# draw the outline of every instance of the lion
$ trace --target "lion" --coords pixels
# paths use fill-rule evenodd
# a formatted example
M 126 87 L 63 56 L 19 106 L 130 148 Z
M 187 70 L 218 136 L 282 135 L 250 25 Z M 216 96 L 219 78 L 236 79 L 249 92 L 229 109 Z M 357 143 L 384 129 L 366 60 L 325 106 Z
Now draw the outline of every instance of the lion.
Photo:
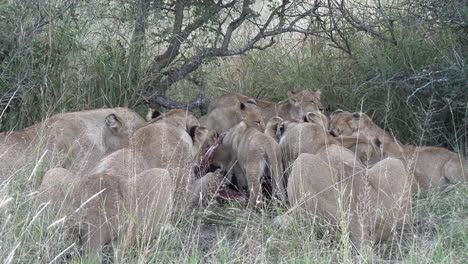
M 327 130 L 328 124 L 328 118 L 320 112 L 316 111 L 306 113 L 304 120 L 306 122 L 292 121 L 285 121 L 278 125 L 280 132 L 277 132 L 281 149 L 283 156 L 283 165 L 285 169 L 285 178 L 288 176 L 291 166 L 298 156 L 303 153 L 316 154 L 320 152 L 325 152 L 330 153 L 330 155 L 334 154 L 330 148 L 334 150 L 339 150 L 340 155 L 349 160 L 349 162 L 356 159 L 356 157 L 351 151 L 342 149 L 341 147 L 351 147 L 355 142 L 357 138 L 353 136 L 347 137 L 343 137 L 338 140 L 330 135 Z
M 375 124 L 368 116 L 363 113 L 358 113 L 340 112 L 332 118 L 330 125 L 330 133 L 337 136 L 361 135 L 360 140 L 348 146 L 352 150 L 368 165 L 372 165 L 381 160 L 387 157 L 393 157 L 401 160 L 405 165 L 410 173 L 414 174 L 413 191 L 422 190 L 426 190 L 431 187 L 444 183 L 449 183 L 466 182 L 468 175 L 468 162 L 461 155 L 440 147 L 423 146 L 405 145 L 400 143 Z
M 404 223 L 411 220 L 411 193 L 409 189 L 409 182 L 403 163 L 397 159 L 389 158 L 381 161 L 368 170 L 346 161 L 331 163 L 319 155 L 302 153 L 294 163 L 289 177 L 287 191 L 291 207 L 293 212 L 325 216 L 333 224 L 349 230 L 350 239 L 357 248 L 372 242 L 389 240 Z
M 452 152 L 442 147 L 403 145 L 396 141 L 386 138 L 375 138 L 369 144 L 372 151 L 361 153 L 364 151 L 360 148 L 356 148 L 356 152 L 361 156 L 368 155 L 368 164 L 371 165 L 385 158 L 390 157 L 396 158 L 402 161 L 406 166 L 409 172 L 414 175 L 413 188 L 413 192 L 425 191 L 435 186 L 448 183 L 455 183 L 466 182 L 468 177 L 468 160 L 464 159 L 460 154 Z
M 309 112 L 304 115 L 303 121 L 290 119 L 286 120 L 278 116 L 272 117 L 266 124 L 264 133 L 275 139 L 279 143 L 281 139 L 285 132 L 291 129 L 295 126 L 299 124 L 306 123 L 311 123 L 323 127 L 325 130 L 328 129 L 328 124 L 329 120 L 327 116 L 320 112 L 316 111 L 312 112 Z
M 366 114 L 361 112 L 357 112 L 353 113 L 339 109 L 331 114 L 330 118 L 329 127 L 329 131 L 331 135 L 335 137 L 343 135 L 344 136 L 353 136 L 364 135 L 370 137 L 380 137 L 393 138 L 391 135 L 374 123 L 370 117 Z
M 78 237 L 84 252 L 98 255 L 106 244 L 123 242 L 124 249 L 136 243 L 138 237 L 141 242 L 148 241 L 160 234 L 161 229 L 168 220 L 173 202 L 173 192 L 169 191 L 172 186 L 172 178 L 166 169 L 155 168 L 144 171 L 131 178 L 125 178 L 103 173 L 80 177 L 63 168 L 50 169 L 45 175 L 43 184 L 40 186 L 37 198 L 42 203 L 51 202 L 57 209 L 67 207 L 64 213 L 69 237 Z M 120 236 L 119 230 L 126 230 Z
M 139 242 L 144 245 L 158 236 L 169 221 L 173 211 L 176 198 L 187 202 L 187 206 L 205 205 L 218 197 L 225 198 L 219 194 L 223 191 L 224 177 L 218 172 L 210 172 L 201 178 L 194 181 L 191 187 L 186 193 L 186 197 L 177 197 L 174 192 L 174 183 L 168 169 L 154 168 L 141 172 L 131 179 L 103 173 L 80 177 L 63 168 L 55 168 L 50 170 L 45 174 L 43 183 L 40 187 L 36 199 L 42 203 L 51 203 L 54 209 L 60 209 L 61 216 L 65 221 L 68 238 L 77 240 L 82 250 L 87 253 L 99 256 L 102 249 L 105 245 L 111 244 L 115 246 L 121 244 L 125 250 Z
M 108 108 L 58 114 L 51 117 L 42 122 L 20 131 L 5 132 L 0 134 L 0 181 L 4 180 L 21 168 L 29 166 L 42 161 L 46 168 L 56 166 L 66 167 L 75 172 L 79 173 L 87 171 L 103 156 L 123 146 L 134 131 L 146 123 L 138 114 L 127 108 Z
M 206 115 L 201 117 L 200 120 L 201 125 L 211 130 L 214 130 L 221 134 L 237 124 L 243 120 L 252 121 L 263 130 L 264 122 L 262 118 L 260 110 L 257 105 L 257 103 L 254 99 L 245 97 L 235 101 L 229 103 L 229 105 L 214 109 Z
M 206 148 L 207 143 L 214 142 L 218 134 L 205 128 L 200 126 L 199 122 L 193 114 L 184 110 L 178 109 L 171 110 L 150 121 L 144 126 L 135 131 L 133 135 L 128 139 L 128 144 L 124 147 L 112 153 L 101 160 L 90 172 L 90 174 L 108 173 L 109 174 L 122 177 L 129 177 L 151 168 L 163 168 L 169 170 L 175 185 L 179 191 L 183 191 L 192 179 L 192 170 L 194 163 L 200 160 L 199 154 L 203 148 Z
M 238 181 L 242 187 L 248 186 L 249 200 L 249 206 L 254 208 L 260 199 L 262 194 L 262 181 L 271 181 L 273 195 L 277 195 L 282 202 L 286 202 L 285 192 L 282 175 L 283 174 L 281 158 L 281 149 L 276 141 L 262 132 L 255 123 L 247 121 L 243 121 L 232 128 L 225 134 L 223 143 L 216 152 L 213 161 L 213 165 L 220 167 L 223 171 L 233 171 Z
M 49 201 L 62 201 L 66 194 L 63 188 L 53 188 L 54 182 L 66 186 L 75 185 L 79 187 L 70 191 L 71 197 L 80 196 L 80 203 L 101 192 L 103 199 L 113 202 L 109 207 L 99 208 L 98 203 L 89 205 L 90 209 L 83 212 L 81 216 L 90 223 L 87 227 L 97 235 L 88 237 L 86 230 L 78 232 L 83 241 L 90 241 L 85 247 L 89 247 L 92 252 L 100 252 L 102 246 L 117 239 L 118 235 L 113 233 L 111 227 L 115 228 L 118 223 L 110 221 L 107 225 L 95 225 L 102 220 L 102 215 L 116 218 L 121 210 L 118 204 L 123 204 L 125 211 L 136 212 L 131 218 L 137 221 L 145 221 L 148 217 L 147 213 L 136 211 L 145 197 L 164 197 L 164 203 L 159 200 L 148 207 L 156 210 L 150 215 L 154 217 L 161 217 L 173 211 L 174 206 L 179 209 L 196 205 L 204 201 L 209 197 L 213 198 L 217 192 L 217 188 L 223 184 L 223 175 L 216 173 L 209 173 L 200 179 L 196 179 L 192 169 L 200 148 L 205 148 L 214 141 L 217 134 L 205 128 L 199 126 L 197 119 L 190 113 L 183 110 L 172 110 L 150 121 L 147 125 L 140 128 L 130 137 L 126 146 L 110 154 L 104 158 L 92 169 L 88 175 L 77 176 L 65 169 L 54 169 L 46 173 L 40 189 L 39 200 L 44 202 Z M 136 233 L 135 228 L 131 222 L 125 244 L 132 244 Z M 73 226 L 82 224 L 82 219 L 72 219 Z M 95 186 L 102 186 L 101 180 L 104 176 L 106 184 L 100 190 Z M 83 207 L 72 203 L 72 208 Z M 139 197 L 128 196 L 128 193 Z M 87 184 L 88 180 L 95 183 Z M 131 209 L 134 204 L 137 209 Z M 155 186 L 155 190 L 149 188 Z M 100 197 L 97 201 L 102 201 Z
M 286 170 L 286 175 L 287 175 L 290 167 L 301 153 L 306 153 L 315 154 L 325 149 L 329 146 L 334 144 L 338 145 L 338 141 L 334 137 L 330 136 L 324 126 L 327 122 L 327 117 L 319 112 L 310 112 L 305 115 L 304 122 L 297 122 L 287 121 L 282 123 L 282 132 L 279 143 L 283 154 L 283 163 Z
M 288 99 L 277 103 L 261 100 L 256 100 L 256 102 L 261 111 L 264 122 L 268 122 L 273 116 L 278 116 L 286 120 L 302 120 L 307 112 L 321 111 L 325 110 L 320 100 L 321 94 L 320 90 L 313 91 L 307 90 L 303 90 L 299 92 L 289 91 L 287 93 Z M 213 100 L 208 109 L 208 113 L 217 109 L 223 108 L 231 105 L 235 102 L 244 102 L 248 97 L 241 94 L 225 94 Z

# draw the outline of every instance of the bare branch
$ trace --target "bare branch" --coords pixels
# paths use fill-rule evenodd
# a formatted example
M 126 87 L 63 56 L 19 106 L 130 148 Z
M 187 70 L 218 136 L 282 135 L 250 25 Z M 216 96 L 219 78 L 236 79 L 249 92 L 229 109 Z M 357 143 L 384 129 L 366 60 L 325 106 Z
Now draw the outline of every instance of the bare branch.
M 175 19 L 173 32 L 174 34 L 166 51 L 161 55 L 156 57 L 152 65 L 150 72 L 152 75 L 156 75 L 160 73 L 162 69 L 168 66 L 179 54 L 179 50 L 182 43 L 187 40 L 191 33 L 200 27 L 209 20 L 216 14 L 224 8 L 227 8 L 234 5 L 238 0 L 234 0 L 224 5 L 221 5 L 221 1 L 218 2 L 215 7 L 208 9 L 208 13 L 204 15 L 195 20 L 194 22 L 188 25 L 182 30 L 177 27 L 181 26 L 181 22 L 178 22 L 183 20 L 183 8 L 182 3 L 186 2 L 183 0 L 178 0 L 176 4 L 180 2 L 180 7 L 176 5 L 175 15 Z M 182 11 L 178 11 L 177 7 L 182 8 Z
M 242 12 L 241 13 L 239 17 L 231 22 L 228 27 L 225 34 L 224 35 L 224 40 L 221 48 L 226 50 L 227 49 L 229 45 L 231 40 L 232 34 L 242 23 L 246 18 L 249 7 L 253 2 L 249 0 L 243 0 Z
M 257 23 L 253 19 L 249 19 L 250 6 L 252 2 L 248 0 L 243 0 L 241 12 L 227 25 L 224 35 L 222 32 L 223 23 L 219 24 L 217 37 L 222 36 L 222 40 L 219 47 L 216 39 L 213 47 L 200 47 L 196 54 L 188 58 L 180 65 L 163 74 L 161 71 L 174 61 L 179 55 L 179 51 L 181 42 L 186 40 L 192 32 L 205 24 L 210 18 L 205 16 L 196 20 L 184 28 L 179 34 L 177 40 L 173 39 L 165 53 L 157 57 L 151 70 L 151 74 L 157 75 L 155 81 L 149 83 L 137 104 L 148 102 L 152 102 L 171 107 L 195 107 L 200 105 L 203 100 L 198 98 L 186 104 L 172 101 L 164 95 L 166 90 L 175 83 L 187 77 L 193 72 L 198 69 L 203 62 L 209 58 L 231 56 L 244 54 L 251 50 L 263 50 L 275 45 L 274 37 L 283 33 L 292 32 L 308 33 L 306 29 L 301 29 L 297 26 L 299 22 L 317 12 L 320 1 L 316 0 L 313 5 L 306 7 L 291 4 L 288 0 L 282 1 L 280 5 L 270 12 L 264 23 Z M 257 27 L 257 32 L 245 44 L 240 47 L 229 49 L 234 32 L 246 21 L 253 24 Z M 238 0 L 233 1 L 221 7 L 220 2 L 208 12 L 211 16 L 218 13 L 223 8 L 234 6 Z M 269 39 L 268 43 L 263 41 Z M 222 20 L 226 21 L 227 16 Z M 235 8 L 231 11 L 235 12 Z
M 130 45 L 130 49 L 128 58 L 129 70 L 127 76 L 128 80 L 134 85 L 136 84 L 140 70 L 140 66 L 141 52 L 142 47 L 145 36 L 147 15 L 148 16 L 150 0 L 140 0 L 137 15 L 135 22 L 131 40 Z
M 345 2 L 343 1 L 339 2 L 336 0 L 330 0 L 334 2 L 337 9 L 341 14 L 344 19 L 351 25 L 357 29 L 361 31 L 365 32 L 381 40 L 389 42 L 395 45 L 399 44 L 393 39 L 385 37 L 381 32 L 374 30 L 372 25 L 368 24 L 367 25 L 363 22 L 359 20 L 354 16 L 350 13 L 350 8 L 346 7 Z

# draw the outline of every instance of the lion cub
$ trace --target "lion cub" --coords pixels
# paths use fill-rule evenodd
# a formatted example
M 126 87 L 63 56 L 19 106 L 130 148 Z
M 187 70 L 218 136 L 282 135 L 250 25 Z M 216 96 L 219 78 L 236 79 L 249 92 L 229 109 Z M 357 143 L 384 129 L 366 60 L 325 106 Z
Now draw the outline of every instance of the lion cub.
M 261 132 L 257 124 L 249 121 L 242 121 L 227 132 L 224 138 L 223 143 L 214 155 L 213 165 L 220 167 L 226 171 L 234 170 L 238 178 L 247 182 L 249 193 L 249 205 L 254 207 L 260 198 L 262 192 L 261 182 L 270 176 L 273 190 L 273 195 L 277 194 L 282 202 L 286 202 L 286 198 L 285 189 L 283 184 L 283 169 L 281 159 L 281 150 L 277 142 L 267 135 Z

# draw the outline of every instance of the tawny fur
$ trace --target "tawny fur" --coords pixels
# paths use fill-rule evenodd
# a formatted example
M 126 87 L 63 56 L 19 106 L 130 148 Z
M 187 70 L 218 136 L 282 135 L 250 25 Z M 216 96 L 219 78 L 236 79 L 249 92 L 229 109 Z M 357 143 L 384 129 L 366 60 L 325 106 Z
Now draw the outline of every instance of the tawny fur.
M 353 144 L 348 145 L 366 164 L 371 165 L 387 157 L 393 157 L 401 160 L 405 165 L 410 175 L 414 174 L 413 191 L 417 191 L 418 187 L 422 190 L 426 190 L 430 187 L 444 183 L 449 183 L 466 182 L 468 175 L 468 162 L 461 155 L 440 147 L 404 145 L 400 143 L 375 124 L 368 116 L 363 113 L 359 113 L 360 120 L 355 119 L 352 114 L 348 112 L 340 112 L 333 117 L 330 126 L 330 131 L 335 131 L 334 134 L 344 136 L 359 135 L 361 139 Z M 362 139 L 362 135 L 368 138 Z
M 173 110 L 155 119 L 136 131 L 129 139 L 127 146 L 114 152 L 100 161 L 90 174 L 78 177 L 64 169 L 54 169 L 47 172 L 40 190 L 39 201 L 62 201 L 67 193 L 73 199 L 72 208 L 78 208 L 83 201 L 100 191 L 104 190 L 95 202 L 86 204 L 86 210 L 79 214 L 80 219 L 70 219 L 72 225 L 82 225 L 90 230 L 78 230 L 82 240 L 87 242 L 83 246 L 92 252 L 99 253 L 103 245 L 116 240 L 124 240 L 126 246 L 134 243 L 138 228 L 149 216 L 144 203 L 149 199 L 160 197 L 164 198 L 150 204 L 149 208 L 154 209 L 149 215 L 158 219 L 169 214 L 171 206 L 181 207 L 194 206 L 207 197 L 212 197 L 216 186 L 221 184 L 223 177 L 218 174 L 209 174 L 207 178 L 196 179 L 193 174 L 192 163 L 196 158 L 200 148 L 206 147 L 205 143 L 216 141 L 217 134 L 202 127 L 198 127 L 198 122 L 192 113 L 179 110 Z M 104 216 L 108 219 L 120 218 L 130 222 L 125 235 L 115 233 L 118 223 L 110 220 L 104 225 L 100 225 Z M 63 184 L 63 186 L 77 186 L 65 193 L 63 188 L 55 188 L 54 184 Z M 104 201 L 112 202 L 103 208 L 98 205 Z M 121 216 L 126 210 L 133 214 Z M 156 236 L 160 229 L 153 228 Z M 193 138 L 188 134 L 193 133 Z
M 450 151 L 444 148 L 438 147 L 425 146 L 403 145 L 395 141 L 384 138 L 379 142 L 379 146 L 375 146 L 377 139 L 371 142 L 374 150 L 370 156 L 370 165 L 381 159 L 388 157 L 393 157 L 401 160 L 406 166 L 409 172 L 414 175 L 413 190 L 415 193 L 418 189 L 426 190 L 434 186 L 446 183 L 453 183 L 466 182 L 468 178 L 468 161 L 459 154 Z
M 261 114 L 265 123 L 275 116 L 279 116 L 285 120 L 295 119 L 296 120 L 302 120 L 307 112 L 322 111 L 323 107 L 320 100 L 321 94 L 320 90 L 315 91 L 305 90 L 298 92 L 292 92 L 290 91 L 287 93 L 288 99 L 277 103 L 261 100 L 256 100 L 258 107 L 260 108 Z M 208 109 L 208 113 L 216 109 L 219 109 L 233 104 L 233 102 L 246 101 L 247 96 L 240 94 L 225 94 L 213 100 Z
M 262 118 L 261 111 L 257 105 L 255 100 L 247 97 L 243 97 L 232 101 L 222 107 L 216 108 L 209 112 L 204 116 L 200 117 L 200 122 L 203 126 L 208 128 L 212 130 L 216 130 L 218 133 L 222 133 L 228 130 L 232 127 L 236 125 L 240 122 L 244 120 L 256 123 L 260 128 L 264 128 L 264 122 Z
M 276 194 L 284 203 L 286 199 L 282 175 L 281 151 L 279 145 L 270 137 L 261 132 L 255 124 L 244 121 L 227 131 L 222 144 L 215 154 L 213 164 L 219 166 L 224 170 L 229 171 L 233 168 L 237 177 L 241 182 L 244 177 L 249 191 L 249 205 L 253 207 L 261 197 L 261 180 L 264 178 L 266 169 L 270 171 L 273 190 L 273 194 Z
M 410 221 L 411 197 L 409 182 L 403 164 L 398 160 L 389 158 L 380 162 L 368 170 L 346 160 L 329 162 L 324 156 L 304 153 L 300 155 L 293 165 L 287 188 L 290 204 L 294 212 L 314 215 L 317 213 L 329 219 L 332 224 L 339 226 L 344 219 L 348 226 L 350 237 L 355 246 L 359 248 L 370 241 L 374 242 L 383 241 L 391 238 L 406 221 Z
M 152 168 L 163 168 L 169 170 L 171 176 L 176 187 L 176 193 L 182 194 L 195 179 L 193 173 L 193 164 L 199 160 L 198 155 L 207 142 L 214 142 L 218 134 L 200 126 L 198 121 L 192 113 L 182 110 L 172 110 L 154 119 L 139 129 L 129 138 L 129 142 L 127 146 L 109 155 L 100 161 L 98 165 L 91 170 L 91 174 L 107 173 L 114 176 L 128 177 Z M 189 134 L 190 130 L 194 130 L 194 139 Z
M 315 154 L 321 151 L 325 151 L 328 146 L 335 145 L 339 145 L 339 143 L 334 137 L 330 136 L 322 124 L 310 123 L 296 123 L 290 122 L 284 125 L 284 132 L 280 140 L 280 144 L 283 156 L 283 164 L 287 174 L 292 164 L 301 153 L 306 153 Z
M 265 127 L 264 133 L 272 138 L 278 143 L 279 143 L 284 128 L 283 125 L 284 120 L 280 117 L 277 116 L 273 117 L 267 122 L 267 123 Z
M 58 114 L 51 117 L 42 122 L 20 131 L 6 132 L 0 134 L 0 181 L 4 180 L 21 168 L 33 167 L 45 152 L 41 165 L 42 169 L 54 166 L 66 167 L 77 173 L 85 172 L 93 166 L 104 155 L 120 148 L 134 131 L 145 124 L 144 120 L 136 113 L 126 108 L 110 108 Z
M 339 222 L 340 218 L 338 207 L 338 195 L 343 194 L 341 199 L 345 206 L 343 210 L 347 210 L 355 215 L 361 215 L 356 204 L 366 201 L 373 201 L 368 207 L 379 213 L 379 208 L 383 208 L 392 215 L 383 215 L 375 219 L 380 221 L 378 225 L 367 225 L 362 233 L 362 224 L 357 217 L 350 218 L 350 232 L 351 238 L 356 245 L 360 246 L 363 239 L 377 241 L 386 239 L 395 230 L 389 227 L 401 226 L 401 219 L 408 216 L 411 202 L 411 197 L 409 189 L 409 178 L 406 173 L 401 162 L 397 160 L 388 160 L 369 170 L 362 163 L 353 152 L 344 147 L 357 140 L 356 137 L 347 137 L 340 141 L 329 135 L 326 128 L 328 120 L 318 112 L 306 114 L 307 123 L 285 124 L 286 129 L 280 141 L 287 172 L 291 171 L 288 178 L 288 195 L 292 208 L 304 202 L 305 208 L 309 211 L 317 209 L 322 213 L 333 220 L 335 224 Z M 369 190 L 371 199 L 362 200 L 360 196 L 365 185 Z M 402 196 L 404 200 L 389 200 L 380 194 Z M 399 179 L 400 185 L 392 185 L 394 179 Z M 381 169 L 383 165 L 388 170 L 384 173 Z M 388 224 L 379 224 L 384 221 Z M 350 185 L 347 189 L 344 185 Z M 314 202 L 318 202 L 317 207 Z
M 355 136 L 362 135 L 370 137 L 374 137 L 394 139 L 391 135 L 383 129 L 376 125 L 368 115 L 362 112 L 358 112 L 352 113 L 347 111 L 337 110 L 330 116 L 329 129 L 330 133 L 335 136 Z
M 83 177 L 78 177 L 65 169 L 57 168 L 48 171 L 44 177 L 44 181 L 39 190 L 38 201 L 43 202 L 51 202 L 55 208 L 68 207 L 63 212 L 67 217 L 65 222 L 72 235 L 76 235 L 80 238 L 82 249 L 90 253 L 99 254 L 103 246 L 110 243 L 121 242 L 126 247 L 133 246 L 139 237 L 140 242 L 147 242 L 160 234 L 161 228 L 167 221 L 173 201 L 173 192 L 167 191 L 173 186 L 172 179 L 167 170 L 155 168 L 144 171 L 130 178 L 124 178 L 104 173 L 91 175 Z
M 322 113 L 318 111 L 315 111 L 311 112 L 307 112 L 304 118 L 304 122 L 312 123 L 320 126 L 323 127 L 324 130 L 327 130 L 329 126 L 329 118 L 325 115 Z

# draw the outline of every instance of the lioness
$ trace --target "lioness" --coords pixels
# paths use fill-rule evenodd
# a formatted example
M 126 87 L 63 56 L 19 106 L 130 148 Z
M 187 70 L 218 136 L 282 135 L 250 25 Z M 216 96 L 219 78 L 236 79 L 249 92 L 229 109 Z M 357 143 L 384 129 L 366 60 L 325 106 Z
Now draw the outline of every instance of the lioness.
M 372 164 L 379 160 L 389 157 L 393 157 L 401 160 L 407 167 L 410 172 L 414 174 L 413 191 L 430 189 L 430 187 L 446 183 L 451 183 L 466 182 L 468 177 L 468 160 L 464 159 L 461 155 L 440 147 L 403 145 L 393 140 L 386 138 L 381 139 L 375 138 L 370 144 L 374 145 L 370 154 L 366 153 L 369 157 L 369 164 Z M 358 147 L 357 151 L 362 151 Z M 362 154 L 358 152 L 359 155 L 364 155 Z
M 399 160 L 390 158 L 383 160 L 370 169 L 356 168 L 355 164 L 346 161 L 330 163 L 318 155 L 304 153 L 297 158 L 292 167 L 287 189 L 291 207 L 293 212 L 316 215 L 317 213 L 329 219 L 333 225 L 347 226 L 351 240 L 355 246 L 359 248 L 370 240 L 375 242 L 389 239 L 395 233 L 396 229 L 402 227 L 404 221 L 410 219 L 411 199 L 411 194 L 409 190 L 409 182 L 403 164 Z
M 323 106 L 320 101 L 321 94 L 321 90 L 314 91 L 304 90 L 299 92 L 288 91 L 287 93 L 288 99 L 277 103 L 261 100 L 256 100 L 257 104 L 261 111 L 264 122 L 268 122 L 273 116 L 278 116 L 286 120 L 292 119 L 295 120 L 302 120 L 307 112 L 319 111 L 323 111 Z M 225 94 L 213 100 L 208 109 L 208 113 L 215 110 L 231 105 L 235 102 L 241 102 L 246 100 L 246 96 L 239 94 Z
M 52 202 L 55 207 L 65 209 L 68 232 L 71 237 L 79 237 L 83 250 L 89 253 L 99 254 L 103 246 L 112 242 L 122 242 L 125 248 L 135 243 L 138 237 L 141 242 L 148 241 L 160 234 L 162 225 L 167 222 L 173 200 L 172 183 L 172 178 L 167 170 L 155 168 L 144 171 L 131 178 L 124 178 L 104 173 L 96 174 L 82 177 L 78 177 L 65 169 L 57 168 L 48 171 L 45 175 L 43 183 L 39 189 L 38 201 L 43 202 Z
M 104 173 L 80 177 L 63 168 L 55 168 L 50 170 L 45 174 L 43 184 L 39 187 L 37 199 L 43 203 L 52 203 L 53 207 L 61 210 L 61 215 L 65 221 L 67 236 L 72 239 L 79 239 L 82 250 L 88 253 L 99 255 L 103 247 L 109 243 L 116 244 L 122 243 L 124 249 L 134 245 L 138 238 L 140 245 L 146 244 L 159 235 L 164 224 L 169 223 L 169 217 L 173 211 L 174 199 L 187 200 L 189 206 L 210 202 L 222 191 L 223 175 L 216 172 L 207 174 L 193 183 L 185 198 L 175 196 L 173 191 L 175 187 L 168 170 L 157 168 L 149 169 L 131 178 L 124 178 Z
M 192 179 L 192 174 L 191 170 L 194 163 L 199 160 L 198 154 L 207 141 L 213 142 L 217 134 L 199 126 L 199 122 L 192 113 L 184 110 L 171 110 L 148 122 L 148 124 L 135 131 L 133 135 L 129 138 L 127 146 L 110 154 L 100 161 L 98 165 L 91 170 L 90 174 L 108 173 L 109 174 L 122 177 L 128 177 L 152 168 L 164 168 L 169 170 L 174 182 L 180 192 L 189 184 Z
M 287 121 L 282 123 L 282 129 L 283 133 L 280 138 L 280 144 L 283 155 L 283 160 L 286 171 L 289 171 L 289 168 L 301 153 L 305 153 L 316 154 L 323 151 L 328 152 L 327 147 L 334 145 L 340 145 L 338 141 L 333 137 L 329 135 L 325 127 L 328 120 L 326 116 L 319 112 L 308 112 L 304 120 L 304 123 Z M 352 156 L 349 152 L 347 156 L 351 157 Z
M 362 113 L 356 113 L 342 112 L 333 117 L 330 126 L 330 131 L 335 131 L 331 134 L 345 136 L 359 134 L 364 134 L 368 139 L 361 140 L 354 145 L 348 146 L 353 150 L 366 162 L 371 165 L 387 157 L 393 157 L 399 159 L 406 165 L 409 172 L 414 173 L 415 182 L 412 191 L 416 191 L 418 187 L 422 190 L 426 190 L 431 186 L 443 183 L 447 183 L 466 182 L 468 175 L 468 162 L 461 155 L 440 147 L 404 145 L 400 143 L 375 124 L 368 116 Z
M 127 108 L 108 108 L 58 114 L 53 116 L 42 122 L 20 131 L 6 132 L 0 134 L 0 181 L 4 180 L 23 167 L 32 165 L 41 158 L 46 162 L 46 167 L 53 166 L 62 166 L 79 173 L 86 171 L 92 167 L 101 157 L 121 147 L 135 130 L 146 123 L 139 115 Z
M 326 116 L 320 112 L 314 111 L 316 112 L 309 112 L 304 115 L 303 122 L 299 120 L 285 120 L 278 116 L 272 117 L 266 124 L 264 133 L 272 137 L 279 143 L 281 139 L 284 135 L 286 131 L 288 131 L 297 125 L 304 123 L 309 123 L 317 125 L 317 127 L 321 127 L 325 130 L 327 130 L 329 121 L 327 116 Z
M 230 171 L 234 169 L 237 179 L 245 182 L 248 187 L 249 193 L 249 206 L 254 207 L 260 199 L 262 190 L 261 185 L 262 181 L 267 180 L 270 175 L 272 185 L 273 193 L 278 195 L 282 202 L 286 202 L 285 190 L 283 184 L 282 174 L 281 151 L 279 145 L 270 137 L 261 132 L 256 124 L 248 121 L 243 121 L 230 129 L 226 134 L 222 144 L 215 154 L 213 164 L 225 171 Z
M 104 198 L 111 201 L 113 205 L 102 210 L 94 204 L 90 205 L 91 209 L 82 214 L 85 219 L 94 219 L 89 226 L 96 235 L 89 237 L 84 232 L 79 233 L 89 244 L 92 251 L 96 252 L 100 251 L 101 246 L 113 239 L 116 235 L 110 230 L 110 226 L 116 227 L 114 222 L 109 222 L 109 228 L 94 224 L 101 219 L 101 215 L 116 217 L 119 211 L 117 205 L 121 200 L 126 201 L 124 187 L 130 183 L 135 187 L 129 191 L 142 196 L 156 197 L 154 195 L 166 197 L 178 197 L 173 203 L 178 206 L 195 205 L 199 200 L 215 194 L 214 188 L 221 184 L 223 176 L 209 174 L 197 180 L 193 174 L 192 163 L 197 160 L 198 150 L 206 146 L 205 142 L 212 142 L 217 134 L 198 126 L 198 122 L 192 113 L 181 110 L 172 110 L 149 122 L 136 131 L 129 139 L 127 146 L 112 153 L 100 161 L 96 167 L 91 170 L 90 176 L 83 176 L 86 180 L 74 177 L 65 177 L 72 174 L 64 169 L 48 172 L 41 187 L 41 193 L 40 200 L 44 201 L 53 200 L 61 200 L 60 197 L 64 197 L 64 193 L 55 188 L 50 189 L 50 185 L 58 179 L 68 179 L 68 184 L 73 178 L 79 188 L 71 190 L 71 195 L 78 195 L 88 197 L 103 191 Z M 100 186 L 95 178 L 104 177 L 113 183 L 98 190 L 85 184 L 87 180 L 95 181 L 95 185 Z M 158 201 L 149 207 L 156 210 L 155 216 L 168 214 L 169 207 Z M 165 174 L 170 181 L 165 180 L 161 183 L 158 182 L 159 174 Z M 128 208 L 130 203 L 138 202 L 140 198 L 134 199 L 129 197 L 130 201 L 123 204 Z M 141 175 L 145 175 L 145 179 L 153 177 L 152 181 L 140 182 Z M 159 188 L 157 193 L 147 189 L 154 185 Z M 79 219 L 71 222 L 75 224 L 80 224 L 82 220 Z M 138 221 L 144 221 L 146 214 L 140 219 L 134 218 Z M 139 187 L 140 183 L 145 185 Z M 82 198 L 81 202 L 87 198 Z
M 383 129 L 374 123 L 370 117 L 366 114 L 361 112 L 357 112 L 353 113 L 339 109 L 331 114 L 330 118 L 329 127 L 329 131 L 331 135 L 335 137 L 343 135 L 344 136 L 354 136 L 363 135 L 371 137 L 377 137 L 382 138 L 384 137 L 392 139 L 393 137 Z
M 208 128 L 208 129 L 215 130 L 219 133 L 223 133 L 243 120 L 254 122 L 261 128 L 263 128 L 264 124 L 260 111 L 255 100 L 250 98 L 245 97 L 234 101 L 222 107 L 215 109 L 211 111 L 206 115 L 201 117 L 200 120 L 201 125 Z

